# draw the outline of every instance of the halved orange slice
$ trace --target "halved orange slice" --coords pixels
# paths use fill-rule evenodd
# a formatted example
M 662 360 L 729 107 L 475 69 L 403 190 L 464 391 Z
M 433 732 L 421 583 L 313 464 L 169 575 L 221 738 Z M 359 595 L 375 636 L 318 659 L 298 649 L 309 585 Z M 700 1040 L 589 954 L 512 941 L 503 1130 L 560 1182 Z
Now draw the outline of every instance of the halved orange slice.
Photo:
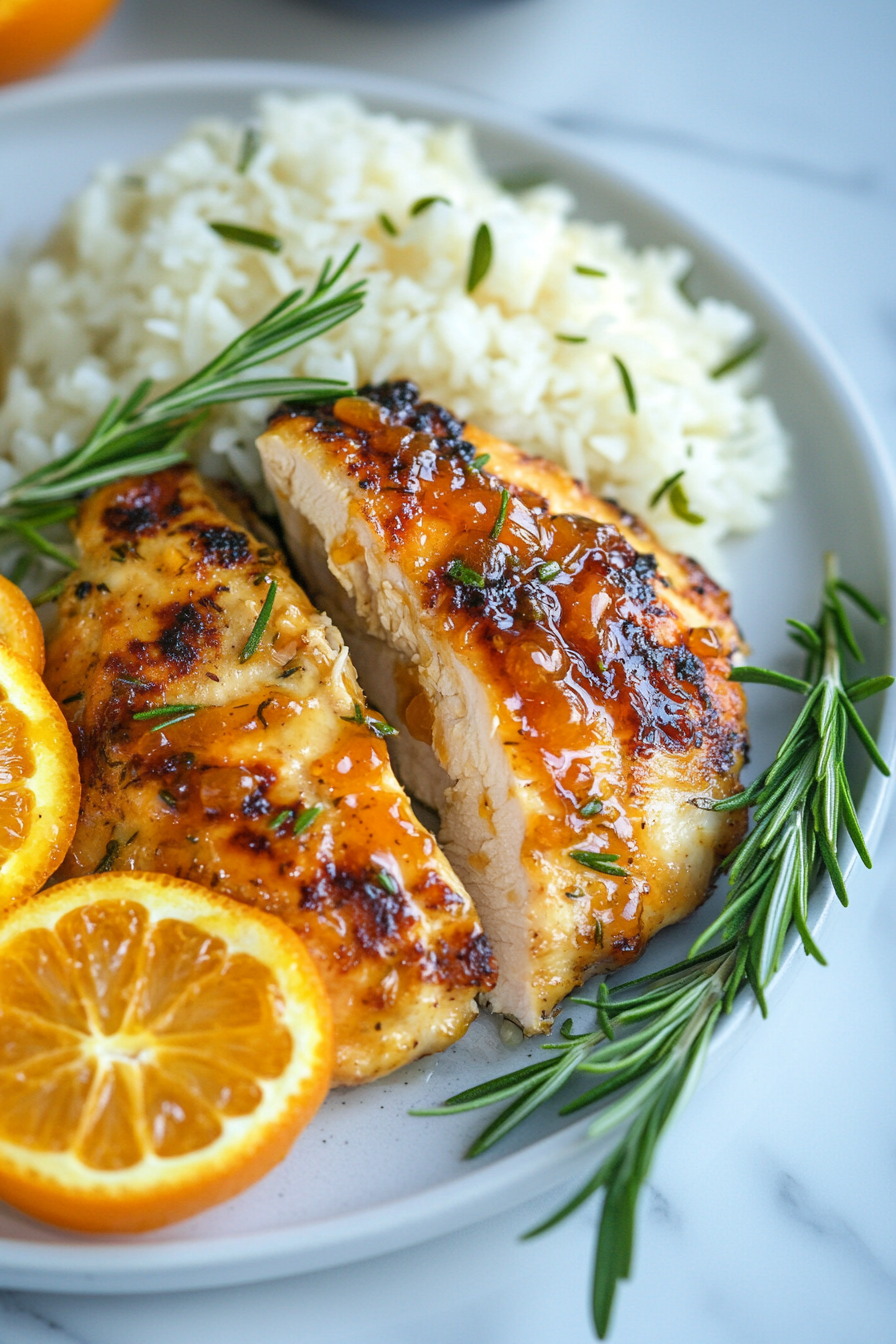
M 0 908 L 37 891 L 60 864 L 76 828 L 80 796 L 80 783 L 76 751 L 64 717 L 36 672 L 0 643 Z
M 0 574 L 0 641 L 32 667 L 39 675 L 43 673 L 45 662 L 45 643 L 42 627 L 36 611 L 22 590 Z
M 326 1096 L 333 1064 L 330 1006 L 311 958 L 296 934 L 280 920 L 191 883 L 157 874 L 117 872 L 68 881 L 9 911 L 0 924 L 0 1198 L 46 1222 L 88 1232 L 136 1232 L 179 1220 L 238 1193 L 280 1161 Z

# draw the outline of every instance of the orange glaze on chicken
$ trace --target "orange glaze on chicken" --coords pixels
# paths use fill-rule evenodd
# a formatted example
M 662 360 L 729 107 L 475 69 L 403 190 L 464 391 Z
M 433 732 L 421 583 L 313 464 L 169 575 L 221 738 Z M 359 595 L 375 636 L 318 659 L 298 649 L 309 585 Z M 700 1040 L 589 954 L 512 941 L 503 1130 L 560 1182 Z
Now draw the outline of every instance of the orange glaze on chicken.
M 746 742 L 743 692 L 726 678 L 740 641 L 724 595 L 693 562 L 667 553 L 643 526 L 608 501 L 597 500 L 563 471 L 459 422 L 439 407 L 417 401 L 413 384 L 368 389 L 319 412 L 275 420 L 258 445 L 289 537 L 308 539 L 309 527 L 321 533 L 331 574 L 354 599 L 363 626 L 399 654 L 393 686 L 364 682 L 385 712 L 402 714 L 407 728 L 395 753 L 406 784 L 442 812 L 442 842 L 473 894 L 499 962 L 499 982 L 488 1001 L 530 1030 L 547 1030 L 560 999 L 587 975 L 635 959 L 656 930 L 687 915 L 706 897 L 717 864 L 742 834 L 743 815 L 702 811 L 690 801 L 697 795 L 727 796 L 736 790 Z M 573 857 L 573 851 L 614 857 L 625 876 L 600 874 Z M 410 737 L 430 741 L 443 772 L 439 788 Z M 376 656 L 347 632 L 365 677 Z M 317 565 L 313 572 L 336 617 L 339 599 Z
M 337 1052 L 336 1083 L 362 1082 L 457 1040 L 476 1014 L 475 994 L 494 985 L 495 967 L 471 901 L 429 834 L 417 821 L 390 765 L 379 717 L 369 713 L 338 630 L 313 608 L 276 553 L 219 508 L 194 472 L 180 468 L 115 483 L 84 503 L 76 532 L 82 561 L 60 601 L 58 630 L 47 652 L 47 679 L 73 730 L 81 762 L 83 793 L 78 830 L 61 877 L 114 869 L 158 870 L 191 879 L 276 914 L 301 933 L 316 961 L 333 1002 Z M 257 653 L 240 661 L 273 579 L 279 587 Z M 136 718 L 165 704 L 199 707 L 182 715 Z

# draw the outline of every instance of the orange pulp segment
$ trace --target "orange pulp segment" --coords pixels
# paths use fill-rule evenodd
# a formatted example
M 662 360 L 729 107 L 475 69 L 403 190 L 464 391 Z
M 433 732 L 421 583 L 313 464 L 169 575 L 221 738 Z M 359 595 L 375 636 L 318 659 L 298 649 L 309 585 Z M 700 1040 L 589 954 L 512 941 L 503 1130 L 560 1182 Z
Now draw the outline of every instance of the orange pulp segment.
M 279 1162 L 326 1096 L 333 1064 L 330 1008 L 313 962 L 297 935 L 278 919 L 188 882 L 160 874 L 116 872 L 66 882 L 11 910 L 0 924 L 0 1197 L 34 1217 L 82 1232 L 135 1232 L 184 1218 L 239 1192 Z

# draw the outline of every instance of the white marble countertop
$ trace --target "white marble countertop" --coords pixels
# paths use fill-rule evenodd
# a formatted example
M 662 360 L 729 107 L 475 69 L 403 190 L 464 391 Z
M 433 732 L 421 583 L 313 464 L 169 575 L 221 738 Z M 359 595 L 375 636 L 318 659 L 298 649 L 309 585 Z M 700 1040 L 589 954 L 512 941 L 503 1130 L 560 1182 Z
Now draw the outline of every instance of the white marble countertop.
M 658 192 L 735 247 L 798 301 L 843 358 L 896 453 L 896 5 L 887 0 L 527 0 L 482 15 L 435 24 L 369 25 L 293 0 L 126 0 L 114 21 L 68 64 L 83 70 L 132 60 L 222 56 L 324 61 L 453 84 L 528 108 L 586 135 L 601 158 Z M 835 912 L 823 930 L 828 969 L 808 963 L 726 1069 L 701 1087 L 662 1146 L 641 1209 L 634 1281 L 620 1290 L 612 1339 L 623 1344 L 884 1344 L 896 1338 L 896 828 L 891 826 L 878 848 L 875 869 L 852 882 L 852 908 Z M 589 1206 L 547 1238 L 520 1245 L 518 1235 L 555 1204 L 553 1196 L 469 1230 L 360 1265 L 256 1286 L 148 1297 L 94 1298 L 30 1293 L 0 1295 L 0 1344 L 196 1344 L 249 1344 L 460 1344 L 475 1337 L 497 1344 L 588 1344 L 587 1288 L 595 1212 Z

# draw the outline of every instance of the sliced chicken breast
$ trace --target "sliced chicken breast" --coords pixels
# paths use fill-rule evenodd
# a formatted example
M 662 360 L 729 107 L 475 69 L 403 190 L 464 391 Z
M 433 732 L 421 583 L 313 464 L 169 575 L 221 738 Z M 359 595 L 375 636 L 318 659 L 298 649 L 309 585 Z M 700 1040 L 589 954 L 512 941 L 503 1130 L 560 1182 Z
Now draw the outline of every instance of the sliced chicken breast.
M 176 469 L 107 486 L 84 503 L 76 530 L 81 561 L 60 602 L 57 631 L 47 651 L 47 683 L 66 713 L 79 748 L 83 787 L 79 826 L 61 877 L 122 868 L 169 872 L 198 882 L 280 916 L 302 935 L 317 963 L 333 1002 L 337 1052 L 335 1082 L 360 1083 L 456 1041 L 476 1014 L 476 994 L 495 985 L 495 964 L 470 899 L 393 775 L 386 747 L 389 725 L 368 709 L 340 633 L 307 599 L 273 549 L 250 532 L 227 497 L 217 499 L 191 470 Z
M 409 788 L 440 811 L 445 850 L 473 895 L 498 960 L 499 978 L 487 1001 L 530 1032 L 547 1031 L 561 999 L 589 975 L 633 960 L 659 928 L 685 917 L 705 899 L 718 864 L 743 833 L 743 815 L 702 810 L 692 799 L 735 793 L 746 744 L 744 696 L 726 676 L 741 645 L 726 596 L 694 563 L 666 552 L 646 528 L 611 502 L 596 499 L 561 470 L 466 425 L 438 406 L 419 402 L 412 383 L 379 386 L 310 413 L 280 415 L 258 441 L 267 480 L 277 500 L 289 544 L 313 591 L 345 629 L 369 693 L 406 730 L 393 743 L 398 768 Z

